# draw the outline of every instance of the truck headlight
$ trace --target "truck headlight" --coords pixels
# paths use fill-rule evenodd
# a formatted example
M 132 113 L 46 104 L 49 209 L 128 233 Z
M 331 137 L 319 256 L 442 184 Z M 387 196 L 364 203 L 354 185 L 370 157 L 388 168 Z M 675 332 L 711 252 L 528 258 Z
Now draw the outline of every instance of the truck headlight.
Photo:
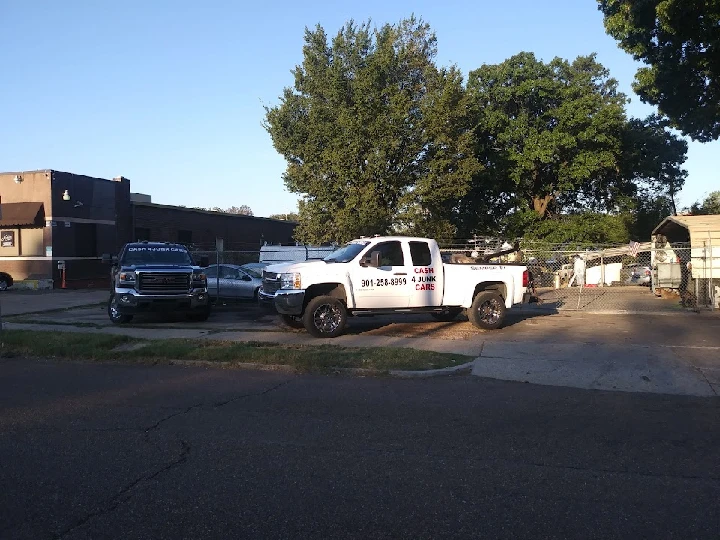
M 207 278 L 206 274 L 202 273 L 194 273 L 192 276 L 193 285 L 204 286 L 207 284 Z
M 280 281 L 281 283 L 281 289 L 301 289 L 301 274 L 296 272 L 294 273 L 282 273 Z
M 119 277 L 119 281 L 122 283 L 130 283 L 134 284 L 136 281 L 136 275 L 134 271 L 131 271 L 127 272 L 120 272 Z

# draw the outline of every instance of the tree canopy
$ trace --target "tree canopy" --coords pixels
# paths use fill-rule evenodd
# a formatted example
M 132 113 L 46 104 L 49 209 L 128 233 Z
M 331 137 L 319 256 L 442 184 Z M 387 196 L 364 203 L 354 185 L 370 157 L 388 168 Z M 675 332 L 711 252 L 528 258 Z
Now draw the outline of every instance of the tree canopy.
M 720 214 L 720 191 L 713 191 L 704 199 L 702 203 L 696 203 L 691 206 L 691 214 L 697 215 Z
M 466 86 L 459 70 L 435 65 L 436 40 L 428 25 L 412 18 L 375 29 L 368 23 L 348 23 L 330 40 L 321 26 L 306 31 L 302 64 L 294 68 L 294 87 L 285 89 L 277 106 L 266 108 L 265 126 L 276 148 L 288 162 L 283 180 L 290 191 L 299 194 L 296 239 L 316 243 L 394 232 L 447 238 L 486 235 L 523 236 L 561 241 L 569 234 L 593 244 L 645 238 L 660 219 L 675 212 L 674 197 L 684 184 L 687 143 L 669 129 L 669 121 L 654 115 L 644 119 L 626 118 L 626 99 L 607 70 L 591 54 L 571 61 L 556 58 L 546 63 L 525 51 L 497 65 L 483 65 L 470 73 Z
M 350 21 L 329 41 L 322 27 L 306 30 L 302 64 L 294 69 L 295 87 L 285 89 L 278 106 L 266 109 L 266 127 L 276 148 L 288 161 L 283 180 L 290 191 L 300 194 L 298 239 L 311 242 L 339 241 L 358 236 L 390 232 L 395 227 L 412 232 L 448 229 L 453 206 L 466 194 L 471 176 L 480 168 L 473 154 L 473 133 L 467 126 L 464 86 L 460 73 L 454 68 L 440 69 L 435 65 L 436 39 L 428 25 L 414 18 L 373 29 L 369 22 L 358 25 Z
M 252 209 L 247 205 L 242 205 L 240 206 L 232 206 L 226 209 L 225 209 L 219 207 L 203 208 L 198 209 L 230 214 L 243 215 L 254 216 Z
M 272 214 L 268 216 L 269 218 L 287 221 L 292 221 L 296 222 L 299 221 L 299 215 L 295 212 L 288 212 L 290 213 L 276 214 Z
M 480 227 L 511 236 L 523 235 L 550 239 L 562 234 L 550 234 L 553 228 L 579 233 L 584 230 L 593 237 L 583 239 L 593 242 L 614 242 L 623 237 L 644 237 L 646 226 L 634 227 L 633 220 L 647 221 L 655 216 L 648 209 L 665 207 L 647 203 L 656 200 L 669 201 L 674 214 L 673 199 L 684 183 L 686 172 L 682 167 L 686 157 L 687 143 L 669 130 L 666 122 L 654 115 L 644 119 L 625 119 L 626 97 L 617 91 L 617 83 L 593 55 L 578 58 L 572 62 L 557 58 L 546 64 L 530 53 L 521 53 L 497 65 L 486 65 L 470 73 L 468 87 L 476 128 L 476 155 L 484 167 L 473 178 L 470 190 L 460 205 L 458 229 L 468 234 Z M 597 227 L 585 228 L 591 214 L 599 220 Z M 623 214 L 619 219 L 604 218 Z
M 665 197 L 670 204 L 669 209 L 671 214 L 676 214 L 675 197 L 684 184 L 688 172 L 682 166 L 686 159 L 688 145 L 686 141 L 667 129 L 667 123 L 654 114 L 643 120 L 637 119 L 630 119 L 623 130 L 621 156 L 618 172 L 620 179 L 617 185 L 619 194 L 644 201 Z
M 532 53 L 520 53 L 498 65 L 485 65 L 469 74 L 468 89 L 476 116 L 476 136 L 485 169 L 476 176 L 474 181 L 487 184 L 506 183 L 499 188 L 515 201 L 516 210 L 532 210 L 541 218 L 567 208 L 581 206 L 588 198 L 596 196 L 599 182 L 617 168 L 622 132 L 625 121 L 625 96 L 617 91 L 617 83 L 593 56 L 579 57 L 572 63 L 557 57 L 547 64 L 537 60 Z
M 673 125 L 692 138 L 703 142 L 716 139 L 720 136 L 720 2 L 704 0 L 598 0 L 607 33 L 618 41 L 621 48 L 646 65 L 637 71 L 633 88 L 643 101 L 657 106 L 662 114 L 671 119 Z

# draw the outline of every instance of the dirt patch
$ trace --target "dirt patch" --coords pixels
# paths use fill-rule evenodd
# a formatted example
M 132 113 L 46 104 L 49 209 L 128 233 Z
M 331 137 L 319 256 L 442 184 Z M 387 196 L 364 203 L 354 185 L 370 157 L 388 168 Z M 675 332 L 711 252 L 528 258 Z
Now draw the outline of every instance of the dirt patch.
M 676 345 L 706 347 L 720 346 L 720 314 L 681 311 L 640 314 L 601 314 L 578 312 L 567 312 L 545 313 L 540 308 L 531 311 L 513 310 L 508 312 L 506 324 L 503 328 L 493 331 L 484 331 L 476 328 L 463 316 L 452 322 L 427 321 L 428 317 L 420 315 L 389 317 L 356 318 L 350 319 L 346 333 L 357 335 L 417 338 L 430 338 L 444 340 L 529 340 L 541 343 L 556 343 L 573 342 L 648 345 Z

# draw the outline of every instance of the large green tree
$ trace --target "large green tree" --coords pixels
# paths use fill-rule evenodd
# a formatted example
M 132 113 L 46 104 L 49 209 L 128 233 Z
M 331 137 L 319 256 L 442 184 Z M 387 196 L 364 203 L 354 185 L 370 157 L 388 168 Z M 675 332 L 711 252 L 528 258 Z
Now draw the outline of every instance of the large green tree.
M 572 209 L 585 208 L 588 196 L 595 197 L 598 179 L 608 178 L 617 169 L 625 117 L 625 96 L 617 90 L 617 83 L 593 55 L 581 57 L 572 62 L 557 58 L 546 64 L 531 53 L 524 52 L 514 56 L 500 64 L 484 66 L 470 73 L 468 87 L 476 120 L 477 155 L 486 168 L 473 178 L 474 193 L 481 198 L 484 191 L 493 193 L 497 199 L 504 202 L 504 210 L 515 212 L 533 212 L 538 219 Z
M 590 244 L 595 245 L 620 244 L 627 242 L 631 237 L 633 224 L 631 215 L 626 213 L 614 214 L 600 213 L 587 211 L 553 216 L 549 219 L 532 222 L 524 232 L 524 238 L 538 240 L 551 244 L 584 245 Z
M 650 240 L 652 232 L 657 225 L 668 216 L 675 214 L 675 204 L 669 196 L 665 195 L 648 195 L 636 198 L 629 214 L 633 217 L 630 228 L 630 235 L 633 240 L 645 242 Z
M 310 242 L 340 241 L 361 235 L 380 234 L 396 230 L 427 233 L 452 230 L 451 219 L 456 203 L 469 190 L 470 178 L 481 168 L 473 154 L 474 135 L 468 124 L 465 90 L 460 73 L 454 68 L 440 69 L 435 65 L 436 39 L 427 24 L 412 18 L 398 24 L 372 28 L 369 22 L 357 25 L 349 21 L 330 41 L 322 27 L 306 29 L 302 64 L 294 69 L 295 87 L 285 89 L 278 106 L 266 108 L 266 127 L 276 148 L 288 162 L 283 178 L 289 190 L 300 195 L 297 238 Z
M 598 0 L 599 8 L 602 12 L 607 33 L 617 40 L 621 48 L 646 65 L 637 71 L 633 88 L 644 102 L 655 105 L 685 134 L 699 141 L 708 141 L 720 138 L 720 3 L 716 0 Z
M 702 203 L 694 203 L 691 208 L 691 213 L 695 215 L 720 214 L 720 191 L 715 191 L 710 193 L 703 201 Z
M 638 211 L 659 207 L 655 203 L 648 205 L 648 201 L 657 201 L 660 207 L 665 207 L 665 201 L 669 202 L 669 214 L 676 214 L 675 197 L 684 184 L 687 174 L 682 166 L 686 159 L 688 144 L 667 128 L 667 123 L 654 114 L 643 120 L 631 119 L 624 128 L 617 180 L 614 184 L 620 194 L 629 196 L 638 202 L 634 205 Z

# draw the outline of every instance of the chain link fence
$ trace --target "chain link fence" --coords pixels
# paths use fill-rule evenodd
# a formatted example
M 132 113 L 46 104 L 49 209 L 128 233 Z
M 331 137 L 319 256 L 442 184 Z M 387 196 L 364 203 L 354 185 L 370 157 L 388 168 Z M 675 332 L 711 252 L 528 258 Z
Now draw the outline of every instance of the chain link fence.
M 536 296 L 540 307 L 550 310 L 563 310 L 605 312 L 637 312 L 678 311 L 684 308 L 704 308 L 717 309 L 720 298 L 720 272 L 713 276 L 712 250 L 691 248 L 689 244 L 677 244 L 654 249 L 650 243 L 634 243 L 623 245 L 548 244 L 520 239 L 510 241 L 493 237 L 475 237 L 471 239 L 439 240 L 444 262 L 510 264 L 525 264 L 531 273 Z M 242 265 L 250 263 L 272 263 L 321 259 L 334 250 L 336 246 L 264 246 L 259 248 L 217 251 L 196 246 L 191 248 L 196 261 L 207 255 L 210 265 L 221 264 Z
M 204 256 L 208 257 L 209 265 L 221 264 L 242 265 L 250 263 L 261 263 L 272 264 L 286 262 L 296 262 L 322 259 L 337 248 L 333 246 L 310 246 L 302 245 L 282 246 L 264 245 L 258 249 L 250 250 L 217 250 L 201 249 L 195 246 L 190 250 L 197 262 Z
M 676 312 L 683 309 L 720 308 L 720 275 L 711 275 L 719 260 L 713 264 L 712 248 L 691 248 L 689 244 L 676 244 L 656 249 L 650 242 L 621 245 L 550 244 L 522 239 L 510 241 L 489 237 L 477 237 L 467 240 L 446 241 L 440 245 L 446 262 L 477 263 L 486 262 L 526 265 L 531 273 L 536 296 L 541 307 L 551 310 L 564 310 L 602 312 Z

